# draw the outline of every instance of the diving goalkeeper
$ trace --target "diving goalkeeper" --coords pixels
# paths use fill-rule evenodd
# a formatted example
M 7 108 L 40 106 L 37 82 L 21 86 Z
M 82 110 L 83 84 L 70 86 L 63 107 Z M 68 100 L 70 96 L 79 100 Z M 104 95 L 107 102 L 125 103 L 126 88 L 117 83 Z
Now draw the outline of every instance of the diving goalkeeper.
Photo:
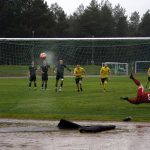
M 130 80 L 131 78 L 138 87 L 137 96 L 135 98 L 121 97 L 121 99 L 126 100 L 131 103 L 134 104 L 146 103 L 150 103 L 150 92 L 144 92 L 144 88 L 140 82 L 141 81 L 139 81 L 136 79 L 135 78 L 133 75 L 132 73 L 130 76 Z

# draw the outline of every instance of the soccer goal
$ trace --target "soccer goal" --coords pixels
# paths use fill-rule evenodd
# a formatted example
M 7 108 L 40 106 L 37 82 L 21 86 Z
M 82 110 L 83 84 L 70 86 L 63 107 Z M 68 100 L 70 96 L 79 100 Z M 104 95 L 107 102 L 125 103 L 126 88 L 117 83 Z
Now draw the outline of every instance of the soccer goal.
M 135 73 L 147 73 L 148 69 L 149 67 L 150 69 L 150 61 L 136 61 L 135 64 Z M 150 52 L 149 51 L 149 53 L 150 53 Z
M 128 63 L 113 62 L 106 62 L 102 63 L 102 66 L 104 66 L 104 64 L 107 64 L 108 66 L 111 70 L 111 74 L 116 75 L 128 75 L 128 71 L 129 67 L 128 68 Z
M 142 61 L 149 60 L 150 56 L 150 38 L 149 37 L 145 38 L 0 38 L 0 76 L 7 76 L 9 71 L 11 70 L 11 74 L 17 75 L 19 76 L 18 72 L 25 72 L 22 74 L 26 75 L 28 66 L 34 60 L 37 65 L 41 65 L 42 62 L 39 56 L 43 52 L 47 54 L 47 63 L 51 66 L 55 65 L 59 59 L 63 59 L 66 64 L 73 68 L 77 63 L 84 67 L 89 75 L 99 75 L 99 71 L 101 66 L 103 62 L 116 62 L 118 63 L 110 64 L 115 75 L 116 74 L 128 74 L 130 66 L 137 61 L 140 60 Z

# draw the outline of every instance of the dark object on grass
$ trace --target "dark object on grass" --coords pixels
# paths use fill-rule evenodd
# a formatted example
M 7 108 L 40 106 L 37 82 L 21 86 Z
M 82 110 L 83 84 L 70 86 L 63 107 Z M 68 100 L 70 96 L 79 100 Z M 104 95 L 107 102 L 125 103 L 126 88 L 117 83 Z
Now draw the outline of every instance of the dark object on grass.
M 58 125 L 58 128 L 61 129 L 79 129 L 80 126 L 81 128 L 81 126 L 75 123 L 62 119 L 61 119 Z
M 101 125 L 95 125 L 91 126 L 83 126 L 78 130 L 82 133 L 93 133 L 105 131 L 114 129 L 117 127 L 114 125 L 105 125 L 107 126 Z
M 124 117 L 123 121 L 131 121 L 132 119 L 132 117 L 130 116 L 125 118 Z
M 82 133 L 86 133 L 84 132 L 91 133 L 101 132 L 103 131 L 115 129 L 116 126 L 112 125 L 105 125 L 107 126 L 102 125 L 98 125 L 86 126 L 82 126 L 78 124 L 72 122 L 62 119 L 61 119 L 57 127 L 60 129 L 77 129 Z

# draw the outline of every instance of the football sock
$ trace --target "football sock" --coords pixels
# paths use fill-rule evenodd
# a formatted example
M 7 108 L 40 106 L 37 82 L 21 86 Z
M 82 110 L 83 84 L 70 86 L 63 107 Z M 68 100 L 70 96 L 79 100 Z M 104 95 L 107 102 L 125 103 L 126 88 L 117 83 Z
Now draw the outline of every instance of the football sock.
M 34 87 L 37 87 L 37 85 L 38 84 L 34 83 Z
M 134 79 L 133 74 L 131 72 L 130 79 Z
M 45 85 L 45 89 L 47 89 L 47 82 Z
M 132 79 L 137 86 L 140 86 L 140 82 L 136 79 L 134 78 Z
M 79 84 L 77 84 L 77 91 L 79 92 L 80 91 L 79 88 Z
M 42 82 L 42 90 L 44 85 Z
M 60 87 L 64 86 L 63 85 L 63 82 L 61 82 Z
M 29 87 L 31 87 L 31 82 L 29 82 Z
M 56 80 L 56 82 L 55 86 L 58 87 L 58 80 Z
M 80 83 L 80 91 L 83 91 L 82 86 Z

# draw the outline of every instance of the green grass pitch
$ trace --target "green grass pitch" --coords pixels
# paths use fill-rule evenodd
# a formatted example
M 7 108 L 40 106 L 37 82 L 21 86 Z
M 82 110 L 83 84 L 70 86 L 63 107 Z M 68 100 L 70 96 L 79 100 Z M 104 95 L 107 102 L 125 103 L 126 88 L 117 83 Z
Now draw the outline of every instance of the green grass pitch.
M 146 104 L 134 105 L 127 102 L 123 100 L 120 100 L 120 96 L 135 96 L 137 91 L 137 87 L 127 76 L 121 77 L 112 77 L 108 84 L 107 88 L 107 92 L 104 93 L 101 88 L 99 81 L 99 77 L 86 77 L 83 82 L 84 91 L 77 93 L 74 78 L 65 78 L 64 83 L 63 91 L 56 93 L 55 90 L 55 78 L 50 77 L 48 81 L 48 90 L 46 91 L 41 90 L 41 78 L 37 78 L 37 90 L 31 89 L 29 91 L 28 84 L 28 78 L 0 78 L 0 118 L 10 118 L 33 119 L 61 119 L 61 118 L 73 120 L 87 120 L 120 121 L 128 116 L 132 116 L 134 121 L 150 121 L 150 104 Z M 137 76 L 140 81 L 145 85 L 147 81 L 146 74 L 145 76 Z

